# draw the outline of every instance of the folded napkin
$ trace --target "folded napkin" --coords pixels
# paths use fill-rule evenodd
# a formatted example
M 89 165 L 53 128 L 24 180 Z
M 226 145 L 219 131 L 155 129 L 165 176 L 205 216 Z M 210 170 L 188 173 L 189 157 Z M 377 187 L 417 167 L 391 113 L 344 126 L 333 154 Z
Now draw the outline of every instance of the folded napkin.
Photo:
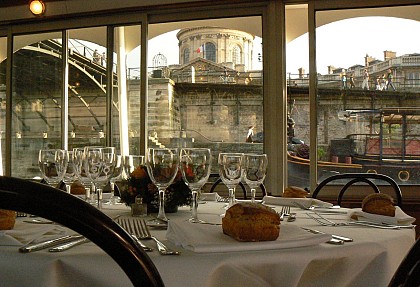
M 298 202 L 307 207 L 311 207 L 309 206 L 314 205 L 321 207 L 329 207 L 333 206 L 333 204 L 316 199 L 312 198 L 292 198 L 282 197 L 264 196 L 263 201 L 265 204 L 270 205 L 292 206 L 294 207 L 295 206 L 294 202 Z
M 187 220 L 183 219 L 170 219 L 168 229 L 166 235 L 167 239 L 178 246 L 181 246 L 185 249 L 200 253 L 239 251 L 267 250 L 276 249 L 292 248 L 315 245 L 326 242 L 331 239 L 331 235 L 325 234 L 315 234 L 309 233 L 296 226 L 290 225 L 281 225 L 279 238 L 274 241 L 252 242 L 240 242 L 223 233 L 222 226 L 218 226 L 203 224 L 191 223 Z
M 211 193 L 201 193 L 199 199 L 202 201 L 217 201 L 217 198 L 220 196 L 215 192 Z
M 36 243 L 37 242 L 55 238 L 62 235 L 65 235 L 66 231 L 64 227 L 54 224 L 27 224 L 21 223 L 15 225 L 14 229 L 10 230 L 3 231 L 0 235 L 0 245 L 4 245 L 19 246 L 27 244 L 30 242 Z
M 394 217 L 380 215 L 368 213 L 362 211 L 361 208 L 356 208 L 351 210 L 348 214 L 349 218 L 355 220 L 365 221 L 369 221 L 377 223 L 383 223 L 395 225 L 409 225 L 413 223 L 416 219 L 408 215 L 402 211 L 400 207 L 396 206 L 396 210 L 395 215 Z

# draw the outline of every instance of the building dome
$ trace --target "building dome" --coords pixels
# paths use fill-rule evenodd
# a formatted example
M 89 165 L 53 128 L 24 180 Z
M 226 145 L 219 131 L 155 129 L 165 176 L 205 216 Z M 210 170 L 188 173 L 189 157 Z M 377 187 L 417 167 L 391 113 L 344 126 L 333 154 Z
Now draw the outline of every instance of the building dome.
M 199 27 L 195 28 L 188 28 L 180 30 L 177 34 L 177 36 L 179 43 L 179 54 L 180 64 L 182 65 L 186 64 L 195 59 L 200 57 L 229 67 L 238 70 L 246 71 L 252 69 L 253 44 L 254 36 L 245 32 L 219 27 Z

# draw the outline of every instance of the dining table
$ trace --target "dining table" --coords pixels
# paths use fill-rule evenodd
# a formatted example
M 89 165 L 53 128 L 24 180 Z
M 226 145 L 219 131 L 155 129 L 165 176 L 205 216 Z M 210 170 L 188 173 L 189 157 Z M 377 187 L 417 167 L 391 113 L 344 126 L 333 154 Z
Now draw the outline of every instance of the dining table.
M 413 219 L 403 223 L 395 223 L 401 228 L 380 228 L 376 226 L 349 224 L 360 210 L 332 207 L 327 203 L 311 199 L 304 199 L 299 208 L 294 201 L 266 196 L 262 202 L 280 213 L 286 205 L 290 208 L 288 215 L 281 221 L 279 237 L 276 241 L 256 242 L 239 242 L 223 233 L 221 223 L 227 208 L 227 203 L 219 200 L 218 194 L 209 194 L 202 196 L 198 206 L 198 217 L 204 223 L 192 223 L 188 220 L 192 214 L 189 206 L 180 207 L 176 213 L 166 213 L 170 224 L 165 228 L 151 225 L 148 230 L 169 247 L 181 253 L 177 255 L 160 255 L 153 240 L 141 240 L 145 245 L 155 250 L 147 253 L 155 264 L 166 286 L 171 287 L 198 286 L 325 286 L 387 286 L 399 265 L 415 241 L 415 231 L 412 227 Z M 28 244 L 74 233 L 73 231 L 61 225 L 50 222 L 39 224 L 33 222 L 37 217 L 17 217 L 14 229 L 0 232 L 0 286 L 62 286 L 120 286 L 132 286 L 127 276 L 112 258 L 90 241 L 62 252 L 49 252 L 48 249 L 27 253 L 20 253 L 17 249 Z M 130 208 L 123 204 L 111 205 L 103 204 L 102 211 L 112 218 L 126 217 L 132 220 L 150 220 L 154 216 L 132 217 Z M 314 214 L 339 224 L 333 225 L 322 225 L 313 219 Z M 332 234 L 353 239 L 352 241 L 332 244 Z M 293 221 L 287 221 L 291 213 L 296 217 Z M 315 205 L 319 210 L 309 208 Z M 387 227 L 395 225 L 382 224 Z

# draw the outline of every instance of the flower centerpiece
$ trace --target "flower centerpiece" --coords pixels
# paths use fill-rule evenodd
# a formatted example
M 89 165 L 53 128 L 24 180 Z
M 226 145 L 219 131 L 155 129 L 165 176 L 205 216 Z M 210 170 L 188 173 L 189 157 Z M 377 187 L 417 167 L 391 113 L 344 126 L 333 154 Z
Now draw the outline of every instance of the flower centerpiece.
M 121 190 L 121 200 L 128 206 L 135 202 L 135 198 L 138 196 L 142 198 L 143 202 L 147 204 L 149 212 L 157 212 L 159 207 L 158 200 L 158 189 L 152 182 L 145 166 L 138 166 L 130 175 L 125 186 Z M 172 185 L 168 187 L 165 193 L 165 212 L 176 212 L 179 206 L 188 205 L 191 203 L 191 191 L 182 179 L 181 173 L 179 170 Z

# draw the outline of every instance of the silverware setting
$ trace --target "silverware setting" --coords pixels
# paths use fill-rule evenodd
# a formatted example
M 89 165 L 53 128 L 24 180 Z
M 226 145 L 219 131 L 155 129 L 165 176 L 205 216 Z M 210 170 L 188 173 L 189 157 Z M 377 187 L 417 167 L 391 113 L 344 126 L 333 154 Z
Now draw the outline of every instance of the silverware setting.
M 280 221 L 282 221 L 285 219 L 283 218 L 289 216 L 290 210 L 290 206 L 283 206 L 279 214 L 280 216 Z
M 55 222 L 49 220 L 33 218 L 34 219 L 23 220 L 23 222 L 33 224 L 55 224 Z
M 142 234 L 135 224 L 131 224 L 131 221 L 127 218 L 118 218 L 117 221 L 117 223 L 121 225 L 121 227 L 127 231 L 139 244 L 146 252 L 150 252 L 154 250 L 142 243 L 140 239 L 144 239 L 143 238 Z
M 84 243 L 90 242 L 90 240 L 85 237 L 80 237 L 82 238 L 78 239 L 72 241 L 49 249 L 48 251 L 51 252 L 60 252 L 65 251 L 76 246 L 80 245 Z
M 331 234 L 332 238 L 338 240 L 340 240 L 344 242 L 353 242 L 353 239 L 348 237 L 341 236 L 339 235 Z M 327 233 L 313 229 L 308 228 L 304 227 L 300 227 L 303 229 L 314 234 L 329 234 Z
M 318 223 L 324 226 L 361 226 L 377 228 L 384 229 L 403 229 L 405 228 L 410 229 L 414 228 L 414 225 L 395 225 L 383 223 L 379 223 L 366 221 L 350 221 L 337 223 L 324 217 L 318 213 L 317 212 L 309 213 L 307 211 L 306 215 Z
M 152 251 L 153 249 L 143 244 L 140 240 L 152 240 L 156 243 L 158 251 L 161 255 L 179 255 L 181 252 L 172 250 L 165 245 L 159 240 L 156 237 L 152 236 L 145 221 L 143 219 L 139 219 L 119 218 L 117 221 L 125 230 L 133 236 L 133 237 L 140 245 L 145 251 Z
M 323 213 L 336 213 L 341 214 L 339 213 L 346 214 L 347 214 L 347 211 L 343 210 L 340 210 L 341 207 L 336 205 L 334 206 L 329 207 L 323 206 L 314 205 L 306 206 L 303 204 L 299 202 L 295 202 L 295 201 L 291 203 L 302 210 L 308 210 L 312 211 L 317 210 L 318 213 L 322 212 Z
M 154 236 L 152 236 L 144 220 L 142 219 L 138 221 L 134 221 L 136 222 L 142 235 L 141 239 L 150 239 L 154 240 L 157 245 L 158 250 L 161 255 L 178 255 L 182 254 L 178 251 L 171 250 L 170 248 L 169 248 L 158 239 Z
M 79 240 L 83 238 L 85 238 L 81 235 L 67 235 L 65 236 L 64 236 L 49 240 L 33 244 L 29 244 L 25 246 L 19 248 L 19 252 L 24 253 L 34 252 L 37 251 L 56 246 L 62 244 L 66 244 L 73 241 Z

